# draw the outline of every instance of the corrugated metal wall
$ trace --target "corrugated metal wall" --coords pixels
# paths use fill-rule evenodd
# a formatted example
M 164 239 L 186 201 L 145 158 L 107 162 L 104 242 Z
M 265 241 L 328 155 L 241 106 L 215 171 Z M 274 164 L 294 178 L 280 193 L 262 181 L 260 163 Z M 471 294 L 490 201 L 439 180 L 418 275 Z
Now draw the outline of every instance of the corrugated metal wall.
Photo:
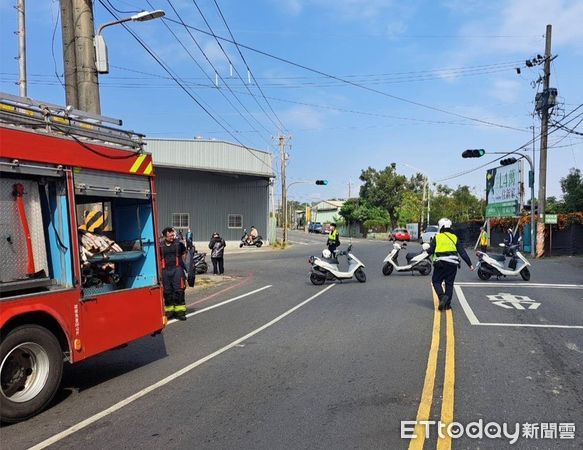
M 229 175 L 202 171 L 167 168 L 156 166 L 155 171 L 155 179 L 158 198 L 158 210 L 161 229 L 172 224 L 172 213 L 188 213 L 190 217 L 190 226 L 194 234 L 194 241 L 207 241 L 214 231 L 218 231 L 225 240 L 240 240 L 242 229 L 228 229 L 228 214 L 241 214 L 243 228 L 250 228 L 253 224 L 262 236 L 266 238 L 268 222 L 269 179 L 265 177 L 258 177 L 243 175 Z
M 270 153 L 248 148 L 222 141 L 194 140 L 159 139 L 147 139 L 146 151 L 152 153 L 155 165 L 190 168 L 201 170 L 250 174 L 261 176 L 273 176 L 272 157 Z

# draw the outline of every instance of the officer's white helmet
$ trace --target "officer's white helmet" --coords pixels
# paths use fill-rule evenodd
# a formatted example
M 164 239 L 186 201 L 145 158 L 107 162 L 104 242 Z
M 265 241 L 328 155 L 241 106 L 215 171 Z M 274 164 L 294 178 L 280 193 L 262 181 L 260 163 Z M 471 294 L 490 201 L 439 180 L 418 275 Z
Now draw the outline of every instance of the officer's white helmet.
M 330 250 L 326 249 L 324 249 L 322 253 L 322 256 L 327 259 L 330 259 L 332 256 L 332 254 Z
M 438 228 L 440 232 L 442 229 L 443 228 L 451 228 L 452 224 L 451 220 L 450 220 L 446 218 L 443 218 L 438 221 Z

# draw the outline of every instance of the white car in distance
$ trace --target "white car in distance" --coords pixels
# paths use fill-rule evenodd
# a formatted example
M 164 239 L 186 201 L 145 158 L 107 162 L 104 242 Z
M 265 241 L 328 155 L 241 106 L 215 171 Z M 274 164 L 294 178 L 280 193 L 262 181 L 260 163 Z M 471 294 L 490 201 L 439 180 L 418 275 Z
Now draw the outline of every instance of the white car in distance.
M 430 243 L 431 239 L 433 239 L 438 232 L 438 226 L 436 225 L 429 225 L 421 234 L 419 241 L 421 244 L 426 243 Z

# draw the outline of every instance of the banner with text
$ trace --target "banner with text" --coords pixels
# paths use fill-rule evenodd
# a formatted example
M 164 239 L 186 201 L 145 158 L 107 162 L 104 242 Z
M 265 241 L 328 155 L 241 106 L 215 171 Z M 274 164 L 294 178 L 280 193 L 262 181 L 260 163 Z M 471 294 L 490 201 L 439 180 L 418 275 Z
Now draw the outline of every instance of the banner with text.
M 486 178 L 486 203 L 487 201 L 486 214 L 486 218 L 497 217 L 509 217 L 518 215 L 522 198 L 522 173 L 520 161 L 516 163 L 487 170 Z

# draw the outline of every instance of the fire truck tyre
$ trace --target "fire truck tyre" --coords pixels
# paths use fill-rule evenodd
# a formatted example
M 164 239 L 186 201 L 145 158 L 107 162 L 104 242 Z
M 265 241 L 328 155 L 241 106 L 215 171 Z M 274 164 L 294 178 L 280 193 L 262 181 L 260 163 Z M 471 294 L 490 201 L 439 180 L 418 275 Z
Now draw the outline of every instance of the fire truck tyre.
M 520 274 L 523 280 L 525 281 L 529 281 L 530 279 L 530 272 L 528 268 L 526 267 L 525 267 L 521 270 Z
M 33 325 L 23 325 L 9 332 L 2 340 L 0 347 L 0 421 L 10 423 L 20 421 L 28 418 L 38 413 L 47 406 L 55 394 L 60 384 L 63 370 L 63 353 L 56 337 L 44 327 Z
M 479 278 L 482 280 L 486 281 L 490 279 L 492 274 L 483 270 L 480 267 L 477 272 Z
M 355 277 L 358 281 L 362 283 L 366 282 L 366 275 L 362 267 L 355 271 Z
M 383 275 L 387 276 L 391 274 L 393 270 L 393 265 L 390 263 L 388 262 L 383 265 L 382 270 Z

